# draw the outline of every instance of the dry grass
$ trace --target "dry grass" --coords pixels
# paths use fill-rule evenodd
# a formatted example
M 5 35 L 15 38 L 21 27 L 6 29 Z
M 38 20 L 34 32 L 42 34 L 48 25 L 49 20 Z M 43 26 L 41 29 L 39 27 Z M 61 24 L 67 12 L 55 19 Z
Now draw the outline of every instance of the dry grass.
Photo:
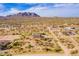
M 1 50 L 0 53 L 1 53 L 0 55 L 18 55 L 22 54 L 23 55 L 27 55 L 28 53 L 31 54 L 44 54 L 42 53 L 52 55 L 56 53 L 59 55 L 63 55 L 61 54 L 65 55 L 65 50 L 67 49 L 68 52 L 70 52 L 70 48 L 72 50 L 72 49 L 76 49 L 76 47 L 78 46 L 74 45 L 74 41 L 70 40 L 71 38 L 71 36 L 67 35 L 67 36 L 63 34 L 64 33 L 62 32 L 67 33 L 66 30 L 63 29 L 68 26 L 71 27 L 78 27 L 79 25 L 79 18 L 61 18 L 53 17 L 55 18 L 39 17 L 29 17 L 31 18 L 27 17 L 9 17 L 11 18 L 7 18 L 7 20 L 0 20 L 0 40 L 9 40 L 12 42 L 6 46 L 10 49 L 5 50 Z M 79 30 L 74 30 L 74 32 L 78 33 L 74 36 L 79 35 L 78 32 Z M 75 52 L 71 51 L 71 53 L 70 54 L 76 53 L 76 50 Z M 64 46 L 66 49 L 64 49 L 63 51 L 62 46 Z M 55 34 L 56 38 L 53 35 L 52 37 L 52 33 Z M 59 39 L 60 40 L 55 40 L 57 39 L 55 38 Z M 50 30 L 48 28 L 49 26 Z M 77 51 L 78 53 L 78 48 Z

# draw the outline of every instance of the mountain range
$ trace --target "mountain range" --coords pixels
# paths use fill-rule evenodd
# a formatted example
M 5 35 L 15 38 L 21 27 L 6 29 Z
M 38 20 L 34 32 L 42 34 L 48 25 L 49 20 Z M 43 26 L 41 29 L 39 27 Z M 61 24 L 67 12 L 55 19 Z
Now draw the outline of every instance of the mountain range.
M 41 16 L 37 14 L 32 12 L 21 12 L 11 15 L 4 16 L 0 16 L 0 19 L 6 19 L 10 17 L 39 17 Z
M 23 16 L 34 17 L 41 17 L 37 14 L 32 12 L 19 12 L 19 13 L 11 15 L 7 15 L 7 17 L 16 16 Z

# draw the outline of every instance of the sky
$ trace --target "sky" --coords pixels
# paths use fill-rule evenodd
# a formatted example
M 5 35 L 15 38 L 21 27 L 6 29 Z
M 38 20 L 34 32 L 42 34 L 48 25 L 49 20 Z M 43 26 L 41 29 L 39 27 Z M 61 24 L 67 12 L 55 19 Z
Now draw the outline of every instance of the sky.
M 56 17 L 54 16 L 59 17 L 79 17 L 79 4 L 77 3 L 0 3 L 0 16 L 3 16 L 15 14 L 21 12 L 34 12 L 43 17 Z

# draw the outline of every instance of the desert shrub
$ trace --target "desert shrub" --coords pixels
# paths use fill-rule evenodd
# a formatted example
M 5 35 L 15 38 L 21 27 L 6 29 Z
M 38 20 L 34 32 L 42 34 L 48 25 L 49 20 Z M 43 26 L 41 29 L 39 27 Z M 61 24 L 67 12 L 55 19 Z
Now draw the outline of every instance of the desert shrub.
M 39 33 L 42 35 L 47 35 L 44 33 Z
M 77 54 L 78 52 L 78 50 L 73 50 L 69 53 L 72 54 Z
M 17 41 L 14 41 L 6 47 L 10 48 L 18 48 L 22 46 L 23 44 L 23 42 L 19 40 L 15 40 Z
M 12 44 L 15 46 L 17 46 L 21 45 L 21 42 L 16 41 Z
M 0 53 L 0 56 L 12 56 L 12 54 L 7 51 L 4 52 L 4 51 Z
M 28 48 L 32 48 L 33 46 L 30 44 L 29 43 Z
M 70 49 L 74 48 L 75 46 L 71 44 L 68 44 L 67 48 L 68 47 Z
M 41 38 L 42 40 L 46 41 L 50 38 Z
M 43 50 L 47 52 L 52 51 L 52 49 L 50 48 L 43 48 Z
M 8 56 L 12 56 L 12 54 L 7 51 L 3 53 L 5 54 L 3 55 Z
M 56 52 L 61 52 L 63 50 L 59 47 L 58 47 L 53 50 Z
M 12 33 L 12 35 L 19 35 L 19 33 Z

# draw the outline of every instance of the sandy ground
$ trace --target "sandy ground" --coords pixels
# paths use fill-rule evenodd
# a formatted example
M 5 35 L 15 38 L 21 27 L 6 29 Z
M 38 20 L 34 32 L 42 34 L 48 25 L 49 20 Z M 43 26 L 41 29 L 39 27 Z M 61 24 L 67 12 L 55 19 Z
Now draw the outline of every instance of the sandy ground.
M 47 52 L 49 53 L 43 52 L 41 53 L 23 53 L 25 54 L 13 55 L 16 56 L 67 56 L 63 53 L 55 53 Z
M 50 32 L 54 39 L 58 41 L 58 43 L 57 41 L 58 45 L 63 49 L 64 53 L 65 51 L 64 55 L 69 55 L 70 57 L 71 53 L 70 55 L 70 50 L 60 42 L 58 37 L 53 33 L 53 29 L 52 31 L 50 27 L 48 27 L 49 32 Z M 67 40 L 71 41 L 75 47 L 74 49 L 78 50 L 78 54 L 76 55 L 79 55 L 79 47 L 77 42 L 70 36 L 68 37 L 67 38 Z M 60 32 L 61 37 L 65 38 L 67 37 L 66 36 L 62 36 L 64 35 Z M 72 50 L 73 50 L 73 49 L 72 48 Z
M 0 40 L 12 40 L 20 38 L 20 35 L 8 35 L 4 36 L 0 36 Z

